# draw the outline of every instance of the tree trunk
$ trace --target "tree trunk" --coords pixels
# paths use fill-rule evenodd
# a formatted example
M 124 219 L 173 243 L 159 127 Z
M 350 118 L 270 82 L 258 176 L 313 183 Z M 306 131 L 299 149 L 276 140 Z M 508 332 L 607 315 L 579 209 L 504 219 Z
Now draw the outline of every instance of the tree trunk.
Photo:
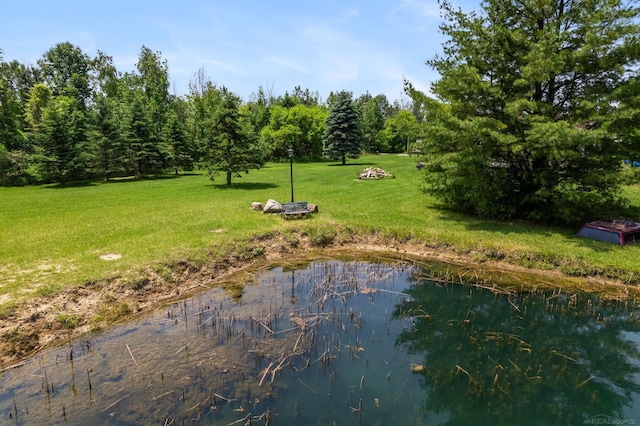
M 232 182 L 232 173 L 231 171 L 227 171 L 226 174 L 226 184 L 229 186 L 231 186 Z

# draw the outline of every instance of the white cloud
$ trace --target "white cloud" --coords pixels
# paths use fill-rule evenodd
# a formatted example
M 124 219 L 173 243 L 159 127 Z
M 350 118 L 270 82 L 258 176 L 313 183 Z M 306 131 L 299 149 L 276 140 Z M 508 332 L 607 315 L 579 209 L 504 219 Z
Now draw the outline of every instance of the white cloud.
M 310 74 L 311 72 L 308 67 L 303 65 L 297 60 L 291 60 L 271 55 L 260 58 L 263 62 L 275 64 L 280 68 L 284 68 L 306 74 Z
M 395 12 L 402 10 L 422 18 L 440 18 L 440 9 L 438 4 L 436 0 L 429 1 L 409 0 L 403 0 L 401 3 L 394 11 Z
M 412 79 L 417 87 L 426 88 L 432 73 L 423 62 L 439 51 L 441 37 L 438 33 L 439 9 L 436 0 L 384 0 L 369 2 L 358 0 L 300 4 L 276 0 L 272 3 L 252 2 L 250 7 L 236 2 L 186 2 L 183 7 L 161 7 L 150 10 L 133 1 L 129 14 L 122 15 L 117 7 L 103 6 L 99 15 L 84 12 L 83 19 L 72 19 L 56 7 L 49 8 L 34 19 L 25 17 L 11 26 L 0 27 L 0 44 L 3 48 L 5 60 L 34 61 L 56 43 L 69 40 L 92 56 L 98 49 L 113 57 L 117 69 L 122 72 L 136 71 L 135 67 L 142 44 L 160 52 L 169 65 L 170 78 L 179 95 L 187 93 L 189 82 L 202 67 L 215 83 L 224 85 L 246 97 L 263 85 L 276 88 L 276 97 L 297 85 L 318 92 L 325 98 L 330 91 L 349 90 L 357 94 L 368 91 L 373 94 L 385 93 L 392 100 L 401 94 L 403 76 L 418 76 Z M 46 24 L 29 29 L 38 20 Z M 32 50 L 38 52 L 34 59 L 30 59 Z M 62 21 L 65 25 L 48 25 Z M 14 10 L 21 9 L 15 2 Z

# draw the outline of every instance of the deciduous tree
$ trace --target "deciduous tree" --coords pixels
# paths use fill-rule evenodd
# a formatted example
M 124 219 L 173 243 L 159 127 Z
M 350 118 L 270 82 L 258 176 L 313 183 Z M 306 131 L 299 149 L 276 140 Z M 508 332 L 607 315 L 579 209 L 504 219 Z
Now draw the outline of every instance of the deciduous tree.
M 69 42 L 64 42 L 56 45 L 45 53 L 38 61 L 40 67 L 45 81 L 51 89 L 54 96 L 66 96 L 75 99 L 80 107 L 85 108 L 92 94 L 90 83 L 91 60 L 79 47 L 75 46 Z
M 387 119 L 385 123 L 379 139 L 382 141 L 382 146 L 386 147 L 386 152 L 399 153 L 409 151 L 409 147 L 417 141 L 420 131 L 418 122 L 414 114 L 407 110 L 401 110 L 398 114 Z
M 388 152 L 388 148 L 380 132 L 384 129 L 386 120 L 389 118 L 389 102 L 384 94 L 380 94 L 372 97 L 368 92 L 358 98 L 356 102 L 357 107 L 360 117 L 363 147 L 367 152 Z
M 37 132 L 39 131 L 44 111 L 51 99 L 52 93 L 50 89 L 46 84 L 39 83 L 31 87 L 25 110 L 25 119 L 31 131 Z
M 323 135 L 327 113 L 326 109 L 320 106 L 309 106 L 301 103 L 288 109 L 278 105 L 271 108 L 269 124 L 262 129 L 261 137 L 270 150 L 272 157 L 276 159 L 287 158 L 289 148 L 294 150 L 296 158 L 317 159 L 322 158 L 322 151 Z

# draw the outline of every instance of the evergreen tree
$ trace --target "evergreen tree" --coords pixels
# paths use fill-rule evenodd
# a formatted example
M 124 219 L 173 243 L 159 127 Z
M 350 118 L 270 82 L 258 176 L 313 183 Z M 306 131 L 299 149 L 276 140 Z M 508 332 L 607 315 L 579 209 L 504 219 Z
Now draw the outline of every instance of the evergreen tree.
M 346 163 L 346 158 L 359 158 L 362 148 L 362 137 L 357 113 L 353 103 L 351 93 L 346 91 L 342 91 L 330 97 L 330 105 L 329 114 L 325 123 L 326 127 L 323 140 L 323 155 L 328 158 L 334 160 L 340 159 L 344 166 Z
M 21 147 L 20 122 L 21 109 L 19 103 L 6 80 L 5 81 L 0 74 L 0 145 L 2 145 L 8 150 L 14 150 Z
M 160 173 L 169 166 L 168 156 L 168 152 L 155 130 L 155 126 L 151 119 L 149 111 L 145 106 L 144 98 L 137 96 L 129 106 L 129 116 L 127 137 L 127 141 L 131 160 L 131 165 L 136 177 L 146 174 Z
M 167 113 L 167 119 L 163 131 L 163 138 L 165 146 L 169 147 L 170 152 L 169 159 L 176 175 L 182 170 L 192 170 L 194 165 L 193 151 L 190 148 L 187 135 L 186 126 L 179 116 L 174 110 Z
M 630 141 L 623 129 L 614 129 L 610 124 L 619 113 L 621 105 L 615 94 L 623 93 L 633 76 L 640 58 L 637 2 L 623 3 L 618 0 L 524 0 L 484 0 L 480 11 L 466 14 L 444 1 L 442 7 L 446 21 L 440 28 L 449 39 L 444 45 L 444 54 L 427 62 L 443 76 L 430 89 L 444 102 L 440 106 L 432 105 L 427 117 L 430 135 L 428 151 L 427 190 L 451 204 L 485 217 L 522 217 L 535 220 L 573 222 L 613 214 L 612 206 L 619 204 L 618 174 Z
M 248 173 L 249 169 L 261 167 L 264 163 L 262 153 L 258 147 L 257 141 L 250 129 L 248 124 L 241 116 L 239 110 L 241 101 L 237 96 L 223 87 L 220 91 L 220 102 L 206 125 L 204 139 L 204 159 L 212 180 L 220 173 L 224 173 L 226 177 L 226 184 L 231 185 L 233 176 L 240 177 L 242 172 Z
M 107 181 L 112 177 L 119 175 L 125 171 L 125 147 L 123 139 L 120 118 L 117 113 L 116 100 L 99 95 L 95 102 L 93 139 L 96 149 L 95 156 L 95 160 L 98 165 L 98 169 Z
M 161 52 L 152 52 L 148 47 L 143 46 L 139 55 L 139 60 L 136 65 L 139 72 L 139 81 L 142 89 L 145 95 L 145 105 L 156 133 L 154 137 L 159 138 L 165 123 L 166 118 L 165 115 L 169 108 L 170 103 L 168 66 L 166 61 L 161 58 Z
M 18 164 L 15 160 L 17 152 L 22 152 L 23 140 L 24 139 L 20 130 L 20 121 L 21 109 L 19 103 L 5 78 L 0 74 L 0 184 L 12 184 L 19 183 L 22 173 Z M 2 60 L 1 55 L 2 51 L 0 49 L 0 63 Z
M 87 126 L 85 113 L 77 103 L 76 99 L 65 96 L 59 96 L 52 100 L 44 111 L 42 122 L 45 160 L 45 164 L 49 172 L 53 174 L 53 180 L 63 184 L 71 180 L 75 180 L 85 177 L 88 164 L 87 157 Z

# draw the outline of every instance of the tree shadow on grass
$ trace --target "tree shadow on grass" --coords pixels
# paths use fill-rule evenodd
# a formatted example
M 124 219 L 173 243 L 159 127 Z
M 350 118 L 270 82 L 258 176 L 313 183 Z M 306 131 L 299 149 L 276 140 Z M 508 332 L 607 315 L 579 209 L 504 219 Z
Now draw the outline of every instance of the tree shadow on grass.
M 361 167 L 365 166 L 369 167 L 370 166 L 374 166 L 378 163 L 368 162 L 348 162 L 344 165 L 341 164 L 343 163 L 335 163 L 327 164 L 327 166 L 332 167 L 340 167 L 357 166 Z
M 102 182 L 94 181 L 76 181 L 78 182 L 61 183 L 45 185 L 41 188 L 46 189 L 64 189 L 77 188 L 90 187 L 99 186 Z
M 282 187 L 284 185 L 279 185 L 271 183 L 255 182 L 232 182 L 232 185 L 228 185 L 224 182 L 213 182 L 207 186 L 217 189 L 222 190 L 250 190 L 248 191 L 270 189 Z
M 429 208 L 439 212 L 439 220 L 446 222 L 454 222 L 462 226 L 472 232 L 486 232 L 500 234 L 505 238 L 515 242 L 524 235 L 529 236 L 533 238 L 540 237 L 544 238 L 559 234 L 564 237 L 564 243 L 572 247 L 587 248 L 595 252 L 607 253 L 618 246 L 581 237 L 575 235 L 579 228 L 546 225 L 523 220 L 497 220 L 481 219 L 475 216 L 454 210 L 447 206 L 443 205 L 434 205 Z
M 111 178 L 111 180 L 99 182 L 102 184 L 119 184 L 135 182 L 148 181 L 169 180 L 180 179 L 181 177 L 192 176 L 197 175 L 194 173 L 184 173 L 186 174 L 174 175 L 176 174 L 166 175 L 160 175 L 142 176 L 137 178 L 134 176 Z
M 64 183 L 60 183 L 43 186 L 46 189 L 64 189 L 69 188 L 90 187 L 102 185 L 119 184 L 123 184 L 146 181 L 169 180 L 179 179 L 183 177 L 200 175 L 201 174 L 188 172 L 186 173 L 182 173 L 178 175 L 173 174 L 159 175 L 151 175 L 138 177 L 132 176 L 115 177 L 108 180 L 96 180 L 76 181 Z

